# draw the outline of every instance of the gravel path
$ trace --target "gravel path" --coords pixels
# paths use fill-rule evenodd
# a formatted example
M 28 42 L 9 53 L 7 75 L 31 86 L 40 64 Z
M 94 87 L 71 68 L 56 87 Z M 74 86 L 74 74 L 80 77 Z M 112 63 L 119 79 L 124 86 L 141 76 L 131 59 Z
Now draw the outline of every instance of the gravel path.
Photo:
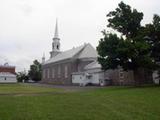
M 66 91 L 79 91 L 92 90 L 100 88 L 104 88 L 103 87 L 97 86 L 87 86 L 83 87 L 77 86 L 61 85 L 46 84 L 39 83 L 25 83 L 23 84 L 36 86 L 45 87 L 56 88 L 65 90 Z

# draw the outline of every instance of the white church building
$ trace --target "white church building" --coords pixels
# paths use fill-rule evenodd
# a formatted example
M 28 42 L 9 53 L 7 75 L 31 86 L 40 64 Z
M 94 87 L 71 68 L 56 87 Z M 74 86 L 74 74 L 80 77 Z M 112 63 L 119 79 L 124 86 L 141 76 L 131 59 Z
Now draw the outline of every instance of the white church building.
M 97 60 L 98 54 L 96 50 L 90 43 L 81 45 L 81 46 L 70 49 L 65 51 L 61 51 L 60 46 L 60 40 L 58 32 L 58 23 L 56 22 L 55 32 L 54 37 L 52 43 L 52 51 L 50 51 L 50 57 L 49 59 L 45 61 L 45 57 L 42 58 L 42 81 L 40 82 L 53 84 L 70 85 L 80 85 L 84 86 L 88 84 L 92 84 L 104 86 L 105 85 L 132 85 L 135 83 L 133 73 L 133 71 L 124 71 L 120 68 L 113 70 L 109 70 L 105 71 L 101 70 L 101 66 L 98 62 Z

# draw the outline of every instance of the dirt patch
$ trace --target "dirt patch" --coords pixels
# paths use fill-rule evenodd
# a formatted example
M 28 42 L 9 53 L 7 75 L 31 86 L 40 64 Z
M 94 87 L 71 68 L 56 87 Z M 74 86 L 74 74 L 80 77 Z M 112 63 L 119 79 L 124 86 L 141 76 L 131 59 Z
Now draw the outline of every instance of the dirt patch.
M 41 96 L 50 95 L 54 95 L 65 94 L 73 92 L 80 92 L 84 91 L 83 92 L 96 89 L 101 88 L 103 87 L 93 86 L 88 86 L 84 87 L 76 86 L 72 86 L 56 85 L 48 84 L 32 83 L 22 83 L 21 85 L 25 87 L 26 86 L 32 86 L 39 87 L 50 88 L 54 88 L 58 90 L 56 91 L 45 91 L 39 92 L 33 91 L 29 92 L 17 91 L 8 93 L 10 92 L 8 92 L 0 93 L 0 96 L 16 96 L 14 97 L 23 96 Z

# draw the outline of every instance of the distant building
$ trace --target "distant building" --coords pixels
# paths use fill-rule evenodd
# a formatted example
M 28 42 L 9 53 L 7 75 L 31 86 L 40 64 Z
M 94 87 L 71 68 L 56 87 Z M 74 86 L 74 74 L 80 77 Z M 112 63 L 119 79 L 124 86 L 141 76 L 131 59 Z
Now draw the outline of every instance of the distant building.
M 60 39 L 58 35 L 58 25 L 56 21 L 56 23 L 55 32 L 52 45 L 52 50 L 50 53 L 50 59 L 46 61 L 44 56 L 43 54 L 42 63 L 42 82 L 47 83 L 59 84 L 68 85 L 81 85 L 83 86 L 89 84 L 95 84 L 104 86 L 105 85 L 131 85 L 135 84 L 133 73 L 132 71 L 124 72 L 119 66 L 119 69 L 113 70 L 109 70 L 105 71 L 101 70 L 101 66 L 98 62 L 97 59 L 98 55 L 96 50 L 93 48 L 91 44 L 85 44 L 78 47 L 75 47 L 69 50 L 65 51 L 64 52 L 60 51 Z
M 9 63 L 7 63 L 3 65 L 0 65 L 0 83 L 16 83 L 17 82 L 15 70 L 15 66 L 11 66 L 7 64 Z

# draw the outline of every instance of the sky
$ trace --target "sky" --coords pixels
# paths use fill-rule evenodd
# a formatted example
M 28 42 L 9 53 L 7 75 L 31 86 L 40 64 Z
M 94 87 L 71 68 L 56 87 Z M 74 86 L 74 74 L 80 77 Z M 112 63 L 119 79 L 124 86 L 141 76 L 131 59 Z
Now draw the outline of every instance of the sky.
M 16 66 L 16 71 L 28 70 L 30 65 L 32 64 L 33 60 L 38 59 L 40 62 L 44 52 L 46 59 L 49 59 L 49 53 L 52 48 L 52 39 L 54 36 L 56 18 L 58 18 L 58 22 L 59 34 L 61 46 L 61 52 L 71 48 L 79 46 L 85 43 L 90 43 L 95 49 L 101 37 L 103 37 L 101 31 L 108 28 L 106 27 L 107 21 L 106 14 L 110 11 L 114 10 L 118 4 L 121 0 L 0 0 L 0 66 L 6 62 L 12 65 Z M 153 14 L 160 14 L 160 0 L 123 0 L 127 4 L 140 11 L 144 13 L 144 18 L 141 24 L 150 23 L 152 20 Z

